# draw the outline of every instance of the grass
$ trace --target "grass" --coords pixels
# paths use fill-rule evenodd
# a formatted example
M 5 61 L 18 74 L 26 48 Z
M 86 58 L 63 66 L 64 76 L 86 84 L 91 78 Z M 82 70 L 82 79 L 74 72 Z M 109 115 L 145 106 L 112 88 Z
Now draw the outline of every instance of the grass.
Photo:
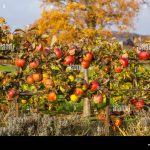
M 15 66 L 11 65 L 0 65 L 0 72 L 13 72 L 11 73 L 15 72 L 16 68 Z
M 29 112 L 28 114 L 24 114 L 24 113 L 20 111 L 20 113 L 19 117 L 14 117 L 14 114 L 15 104 L 12 104 L 8 113 L 6 114 L 2 112 L 0 112 L 0 136 L 102 136 L 106 135 L 105 128 L 105 124 L 104 124 L 100 121 L 96 119 L 88 118 L 90 119 L 84 118 L 83 119 L 82 114 L 75 113 L 65 114 L 55 114 L 52 116 L 48 114 Z M 123 123 L 120 128 L 119 128 L 115 130 L 112 129 L 113 125 L 112 121 L 111 123 L 110 130 L 110 136 L 149 136 L 150 134 L 150 110 L 146 111 L 142 110 L 144 111 L 136 111 L 133 119 L 133 116 L 129 116 L 125 118 L 124 117 Z
M 11 72 L 12 72 L 12 73 L 16 71 L 16 67 L 12 65 L 0 65 L 0 72 L 8 72 L 6 71 Z M 142 66 L 149 71 L 150 71 L 150 67 L 149 64 L 144 65 Z
M 145 64 L 143 67 L 149 71 L 150 71 L 150 67 L 149 64 Z

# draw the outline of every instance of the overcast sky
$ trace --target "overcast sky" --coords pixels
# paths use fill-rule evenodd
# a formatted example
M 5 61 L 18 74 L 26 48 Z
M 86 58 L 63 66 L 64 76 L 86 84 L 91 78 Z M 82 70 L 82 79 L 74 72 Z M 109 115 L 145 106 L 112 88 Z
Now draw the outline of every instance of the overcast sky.
M 4 17 L 11 28 L 13 30 L 16 28 L 20 28 L 32 23 L 39 18 L 41 10 L 40 6 L 41 4 L 40 0 L 0 0 L 0 16 Z M 149 34 L 150 36 L 150 8 L 146 7 L 143 7 L 138 17 L 138 18 L 135 19 L 135 26 L 136 30 L 132 30 L 136 33 L 142 34 L 145 35 Z

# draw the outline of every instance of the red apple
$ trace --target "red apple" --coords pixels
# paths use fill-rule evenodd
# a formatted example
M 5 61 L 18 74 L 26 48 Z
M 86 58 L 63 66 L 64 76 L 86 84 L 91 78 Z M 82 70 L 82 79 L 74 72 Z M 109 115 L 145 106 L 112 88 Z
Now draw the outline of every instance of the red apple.
M 17 67 L 24 67 L 26 63 L 25 59 L 16 59 L 15 64 Z
M 149 53 L 145 51 L 141 52 L 139 54 L 139 59 L 141 60 L 145 60 L 149 59 Z
M 138 110 L 142 110 L 144 108 L 145 104 L 143 100 L 139 100 L 135 105 Z
M 32 61 L 34 62 L 30 62 L 29 67 L 33 69 L 37 68 L 39 65 L 39 61 Z
M 7 95 L 9 99 L 13 98 L 17 95 L 17 91 L 14 89 L 12 89 L 8 91 Z
M 120 58 L 119 61 L 123 66 L 124 67 L 126 68 L 126 66 L 127 68 L 129 63 L 127 58 Z
M 114 118 L 114 123 L 115 127 L 120 127 L 122 124 L 122 120 L 119 118 Z
M 70 51 L 74 51 L 75 49 L 75 47 L 72 47 L 68 50 Z
M 91 84 L 91 90 L 94 91 L 95 91 L 99 89 L 99 83 L 96 81 L 92 81 Z
M 49 79 L 43 79 L 43 83 L 46 88 L 49 88 L 54 87 L 54 83 L 53 80 Z
M 43 55 L 47 56 L 49 54 L 50 50 L 48 47 L 44 47 L 42 52 L 43 54 Z
M 27 83 L 29 84 L 33 84 L 34 82 L 33 76 L 28 76 L 27 79 Z
M 84 61 L 88 61 L 88 62 L 92 61 L 93 57 L 93 54 L 90 52 L 86 53 L 86 54 L 83 58 Z
M 98 81 L 95 80 L 90 83 L 92 84 L 99 84 Z
M 103 96 L 101 95 L 94 95 L 93 98 L 94 103 L 99 104 L 103 102 Z
M 36 46 L 36 50 L 39 52 L 43 52 L 43 48 L 42 44 L 38 44 L 40 45 Z
M 135 106 L 138 101 L 137 99 L 133 99 L 131 102 L 131 104 Z
M 57 48 L 55 48 L 54 51 L 55 54 L 58 59 L 60 59 L 62 57 L 62 53 L 61 49 Z
M 121 69 L 123 68 L 119 66 L 114 70 L 118 73 L 121 73 L 123 69 Z
M 90 65 L 91 64 L 87 61 L 83 61 L 82 60 L 81 65 L 84 69 L 88 69 Z
M 82 85 L 82 90 L 85 91 L 89 88 L 89 85 L 86 83 Z
M 75 93 L 76 96 L 82 96 L 84 93 L 82 89 L 80 88 L 76 88 L 74 93 Z
M 56 101 L 57 97 L 55 93 L 53 92 L 52 92 L 48 94 L 48 101 L 52 102 Z
M 32 76 L 35 82 L 38 82 L 42 80 L 42 75 L 39 73 L 34 73 Z
M 64 63 L 65 65 L 69 65 L 73 63 L 75 61 L 75 57 L 71 55 L 69 56 L 67 56 L 64 61 Z

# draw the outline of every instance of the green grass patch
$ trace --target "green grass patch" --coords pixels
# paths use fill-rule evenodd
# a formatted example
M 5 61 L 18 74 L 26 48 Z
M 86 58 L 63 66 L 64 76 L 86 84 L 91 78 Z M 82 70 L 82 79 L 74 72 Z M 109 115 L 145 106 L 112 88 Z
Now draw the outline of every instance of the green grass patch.
M 10 72 L 14 73 L 16 71 L 16 67 L 12 65 L 0 65 L 0 72 Z
M 147 70 L 150 71 L 150 65 L 148 64 L 146 64 L 142 66 Z

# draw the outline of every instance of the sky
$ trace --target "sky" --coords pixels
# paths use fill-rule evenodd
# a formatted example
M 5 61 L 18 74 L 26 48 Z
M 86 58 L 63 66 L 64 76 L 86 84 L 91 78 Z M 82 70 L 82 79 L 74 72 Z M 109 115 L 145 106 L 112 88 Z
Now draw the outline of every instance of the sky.
M 26 26 L 27 25 L 31 24 L 40 17 L 41 10 L 43 10 L 40 7 L 41 3 L 40 0 L 0 0 L 0 16 L 4 17 L 11 28 L 12 31 L 17 28 L 21 28 Z M 135 34 L 136 33 L 144 35 L 150 35 L 150 7 L 144 6 L 141 10 L 139 15 L 138 16 L 135 20 L 135 28 L 136 29 L 132 30 Z

